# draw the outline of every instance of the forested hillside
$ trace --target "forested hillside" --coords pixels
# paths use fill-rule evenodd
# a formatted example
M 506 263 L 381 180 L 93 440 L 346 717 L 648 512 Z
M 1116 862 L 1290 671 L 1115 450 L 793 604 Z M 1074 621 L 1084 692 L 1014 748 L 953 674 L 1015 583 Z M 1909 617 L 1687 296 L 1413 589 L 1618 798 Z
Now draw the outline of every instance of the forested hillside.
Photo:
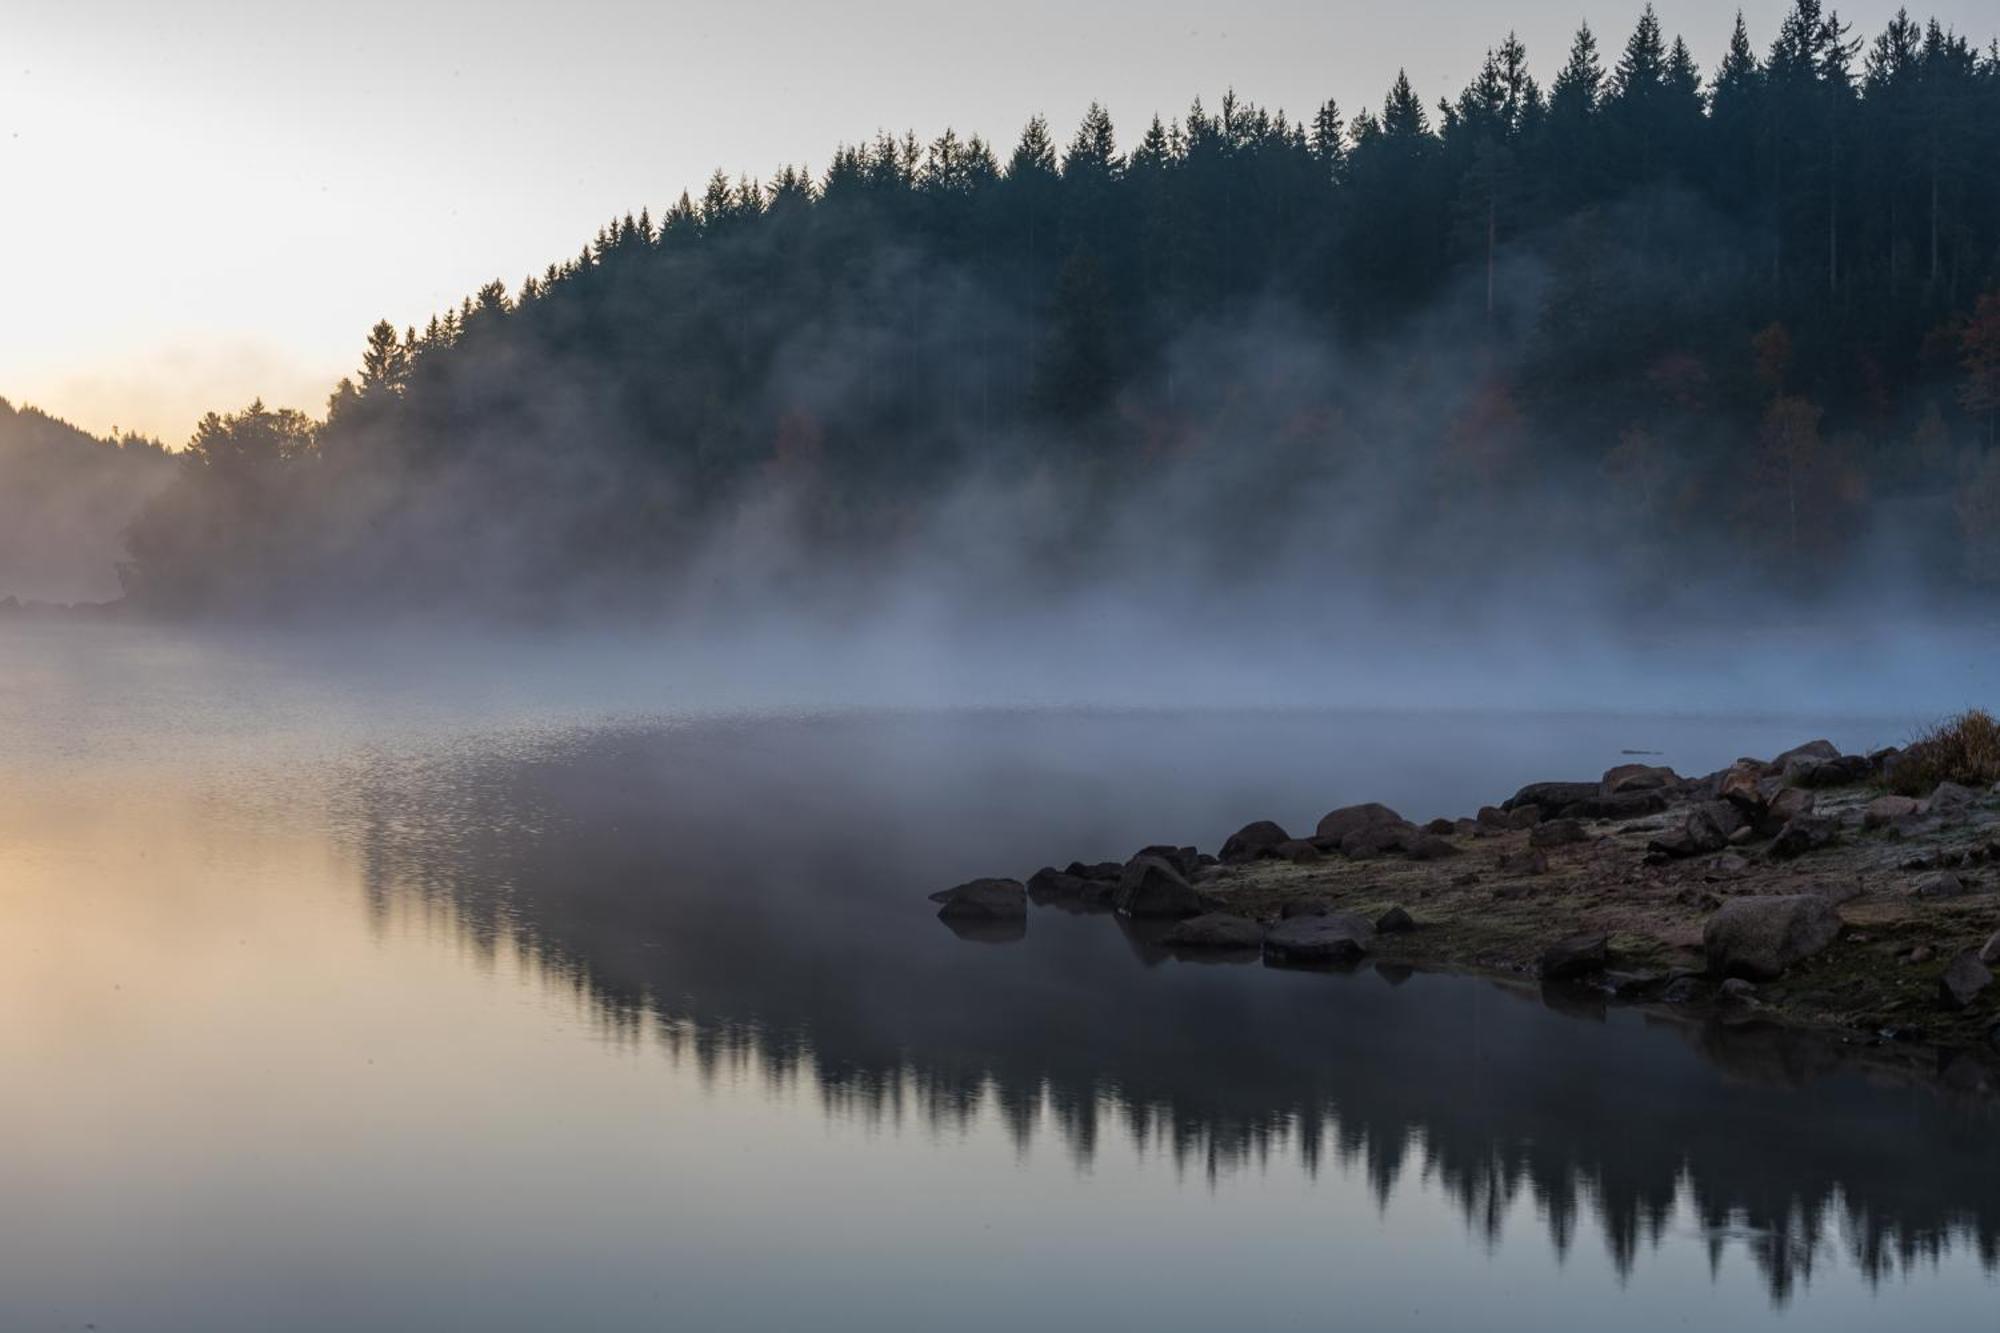
M 0 398 L 0 598 L 64 602 L 103 600 L 118 595 L 117 569 L 128 524 L 174 478 L 171 457 L 158 443 L 129 435 L 101 440 L 31 407 L 18 408 Z
M 610 223 L 576 256 L 512 288 L 496 281 L 420 330 L 379 325 L 321 420 L 258 406 L 203 422 L 176 483 L 131 532 L 135 598 L 166 611 L 329 605 L 652 606 L 736 580 L 812 588 L 830 575 L 923 555 L 1062 583 L 1135 558 L 1237 578 L 1281 568 L 1412 586 L 1444 573 L 1476 581 L 1580 563 L 1640 594 L 1715 578 L 1804 595 L 1865 571 L 1971 591 L 2000 579 L 2000 51 L 1904 14 L 1864 38 L 1812 0 L 1799 0 L 1772 34 L 1738 21 L 1719 66 L 1703 71 L 1649 7 L 1622 43 L 1581 31 L 1545 78 L 1509 36 L 1458 93 L 1435 102 L 1397 75 L 1380 107 L 1271 110 L 1237 97 L 1119 128 L 1101 107 L 1063 138 L 1037 117 L 1009 147 L 958 134 L 886 136 L 838 150 L 822 172 L 787 166 L 763 181 L 716 174 L 702 194 Z

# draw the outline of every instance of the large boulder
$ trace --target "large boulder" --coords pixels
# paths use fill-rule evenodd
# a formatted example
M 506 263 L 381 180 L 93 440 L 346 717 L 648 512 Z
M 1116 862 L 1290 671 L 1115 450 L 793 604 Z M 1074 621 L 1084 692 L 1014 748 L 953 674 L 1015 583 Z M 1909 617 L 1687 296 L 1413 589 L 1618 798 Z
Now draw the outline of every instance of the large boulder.
M 1248 918 L 1224 912 L 1208 912 L 1177 922 L 1159 941 L 1167 947 L 1194 950 L 1253 950 L 1260 947 L 1265 932 L 1262 924 Z
M 1373 924 L 1363 917 L 1346 912 L 1328 912 L 1323 914 L 1295 916 L 1281 921 L 1264 934 L 1263 947 L 1266 961 L 1294 964 L 1335 964 L 1355 961 L 1368 952 L 1375 933 Z
M 1839 749 L 1828 740 L 1818 739 L 1785 751 L 1778 755 L 1764 767 L 1767 776 L 1782 776 L 1792 762 L 1803 759 L 1824 760 L 1838 760 L 1841 756 Z
M 1839 936 L 1842 920 L 1827 898 L 1813 894 L 1747 897 L 1730 900 L 1710 918 L 1704 930 L 1704 949 L 1710 973 L 1762 981 L 1776 978 L 1794 964 L 1829 947 Z
M 1546 948 L 1539 959 L 1539 975 L 1546 980 L 1568 980 L 1603 968 L 1609 961 L 1609 937 L 1601 933 L 1591 933 L 1570 937 Z
M 1656 856 L 1671 859 L 1679 859 L 1721 851 L 1729 845 L 1731 836 L 1743 825 L 1742 815 L 1734 804 L 1724 799 L 1696 805 L 1678 828 L 1668 831 L 1649 841 L 1648 850 Z
M 1974 806 L 1980 800 L 1978 793 L 1962 785 L 1947 781 L 1939 784 L 1924 803 L 1924 813 L 1948 816 L 1962 812 Z
M 1277 848 L 1291 840 L 1290 835 L 1277 823 L 1267 820 L 1260 820 L 1245 825 L 1225 841 L 1218 855 L 1222 863 L 1233 864 L 1278 855 Z
M 1784 785 L 1776 780 L 1769 780 L 1764 784 L 1765 804 L 1763 811 L 1756 819 L 1756 829 L 1762 835 L 1768 837 L 1777 835 L 1792 820 L 1812 813 L 1817 802 L 1813 791 Z
M 1108 905 L 1117 887 L 1116 878 L 1087 877 L 1067 871 L 1059 871 L 1051 867 L 1043 867 L 1028 879 L 1026 893 L 1036 904 L 1069 903 L 1096 906 Z
M 1947 1008 L 1964 1009 L 1972 1005 L 1993 983 L 1993 973 L 1974 951 L 1968 950 L 1959 954 L 1946 968 L 1939 980 L 1939 999 Z
M 1671 767 L 1636 764 L 1619 765 L 1607 771 L 1600 781 L 1599 794 L 1607 796 L 1636 791 L 1659 790 L 1680 785 L 1680 778 Z
M 1501 805 L 1503 810 L 1511 811 L 1526 805 L 1536 805 L 1546 812 L 1560 809 L 1572 803 L 1589 799 L 1600 794 L 1600 784 L 1589 782 L 1538 782 L 1525 785 Z
M 1027 893 L 1024 885 L 1018 880 L 998 878 L 980 878 L 931 895 L 931 901 L 942 904 L 937 916 L 948 921 L 1012 921 L 1025 919 L 1027 912 Z
M 1123 915 L 1136 918 L 1184 918 L 1200 914 L 1207 907 L 1203 896 L 1191 886 L 1176 866 L 1157 856 L 1141 854 L 1126 864 L 1114 897 L 1115 908 Z
M 1166 844 L 1153 844 L 1140 849 L 1119 868 L 1120 879 L 1133 858 L 1152 857 L 1165 861 L 1184 877 L 1191 879 L 1203 863 L 1197 847 Z
M 1407 822 L 1391 808 L 1377 803 L 1366 803 L 1333 810 L 1320 819 L 1316 828 L 1316 838 L 1343 842 L 1351 834 L 1381 825 L 1402 825 Z
M 1607 819 L 1621 821 L 1639 818 L 1662 812 L 1668 808 L 1668 797 L 1662 789 L 1626 791 L 1610 795 L 1598 793 L 1561 807 L 1560 813 L 1563 817 L 1577 819 Z
M 1430 837 L 1415 826 L 1403 821 L 1376 823 L 1352 830 L 1342 837 L 1338 845 L 1341 853 L 1352 859 L 1370 859 L 1393 853 L 1405 852 L 1421 839 Z
M 1730 801 L 1753 820 L 1763 815 L 1768 799 L 1760 784 L 1763 777 L 1762 765 L 1753 760 L 1739 760 L 1735 765 L 1718 773 L 1713 780 L 1713 790 L 1717 798 Z

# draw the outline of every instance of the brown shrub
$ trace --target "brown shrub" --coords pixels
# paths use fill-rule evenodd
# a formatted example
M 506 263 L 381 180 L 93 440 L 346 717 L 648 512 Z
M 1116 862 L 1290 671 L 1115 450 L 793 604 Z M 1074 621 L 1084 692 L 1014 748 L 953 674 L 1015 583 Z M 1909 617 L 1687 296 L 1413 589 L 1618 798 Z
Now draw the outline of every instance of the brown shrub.
M 2000 722 L 1983 709 L 1973 709 L 1938 724 L 1911 742 L 1895 760 L 1889 784 L 1898 794 L 1926 796 L 1941 782 L 1950 781 L 1980 790 L 2000 780 Z

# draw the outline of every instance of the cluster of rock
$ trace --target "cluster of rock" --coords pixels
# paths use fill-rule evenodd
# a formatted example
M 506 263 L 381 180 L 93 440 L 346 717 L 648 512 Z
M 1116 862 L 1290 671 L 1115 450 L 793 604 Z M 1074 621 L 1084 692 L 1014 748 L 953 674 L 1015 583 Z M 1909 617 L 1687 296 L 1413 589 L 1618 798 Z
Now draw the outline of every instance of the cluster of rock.
M 1327 813 L 1307 837 L 1295 837 L 1277 822 L 1261 819 L 1236 830 L 1212 857 L 1192 846 L 1150 845 L 1126 860 L 1042 868 L 1026 881 L 979 879 L 935 895 L 945 920 L 962 923 L 1024 920 L 1030 903 L 1110 911 L 1158 926 L 1157 942 L 1172 950 L 1256 954 L 1274 965 L 1350 964 L 1376 949 L 1378 937 L 1417 930 L 1418 921 L 1401 906 L 1374 917 L 1341 910 L 1322 900 L 1291 901 L 1261 919 L 1230 908 L 1230 894 L 1212 891 L 1233 868 L 1271 860 L 1303 866 L 1330 860 L 1434 862 L 1465 855 L 1469 840 L 1507 838 L 1494 864 L 1512 882 L 1493 891 L 1495 900 L 1525 896 L 1524 881 L 1549 873 L 1551 853 L 1604 838 L 1604 825 L 1632 825 L 1631 847 L 1644 837 L 1643 864 L 1663 868 L 1707 856 L 1748 868 L 1750 856 L 1785 863 L 1870 831 L 1891 839 L 1962 816 L 1987 796 L 1946 782 L 1922 800 L 1885 794 L 1863 803 L 1847 789 L 1887 780 L 1899 752 L 1847 755 L 1822 739 L 1765 760 L 1744 759 L 1705 777 L 1686 780 L 1665 766 L 1631 763 L 1613 768 L 1595 782 L 1535 782 L 1469 818 L 1416 824 L 1381 803 L 1346 806 Z M 1700 972 L 1722 1000 L 1741 999 L 1835 944 L 1844 929 L 1835 894 L 1787 891 L 1713 899 L 1701 932 Z M 1567 935 L 1542 949 L 1538 971 L 1551 982 L 1614 979 L 1612 937 L 1600 932 Z M 1983 949 L 1954 955 L 1938 983 L 1938 1002 L 1962 1010 L 1988 993 L 2000 958 L 2000 932 Z M 1969 891 L 1965 880 L 1941 865 L 1911 883 L 1912 897 L 1949 898 Z M 1660 978 L 1669 998 L 1684 994 L 1696 972 Z M 1310 887 L 1317 870 L 1296 883 Z

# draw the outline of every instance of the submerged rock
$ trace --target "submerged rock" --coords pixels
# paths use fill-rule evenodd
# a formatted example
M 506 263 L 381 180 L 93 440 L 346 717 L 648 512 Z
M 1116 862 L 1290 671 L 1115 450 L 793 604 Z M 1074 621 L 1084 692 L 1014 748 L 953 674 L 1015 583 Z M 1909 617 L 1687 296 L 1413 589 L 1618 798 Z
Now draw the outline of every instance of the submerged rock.
M 1125 866 L 1113 900 L 1118 911 L 1125 916 L 1139 918 L 1174 918 L 1194 916 L 1205 910 L 1206 904 L 1202 895 L 1190 885 L 1176 866 L 1157 856 L 1140 854 Z
M 1548 947 L 1540 956 L 1538 970 L 1544 980 L 1568 980 L 1603 968 L 1609 960 L 1609 937 L 1601 933 L 1588 933 L 1571 937 Z
M 1993 973 L 1974 951 L 1968 950 L 1961 953 L 1947 966 L 1939 981 L 1939 999 L 1947 1008 L 1962 1009 L 1969 1007 L 1993 982 Z
M 1027 892 L 1022 882 L 1013 879 L 983 878 L 970 881 L 932 895 L 930 900 L 942 904 L 937 916 L 948 921 L 1007 921 L 1024 920 L 1027 913 Z
M 1264 929 L 1261 924 L 1248 918 L 1224 912 L 1208 912 L 1178 922 L 1160 939 L 1162 944 L 1170 948 L 1237 950 L 1257 949 L 1262 944 Z
M 1702 942 L 1711 973 L 1766 981 L 1780 976 L 1788 967 L 1827 948 L 1838 938 L 1842 920 L 1827 898 L 1813 894 L 1737 898 L 1728 902 L 1707 921 Z
M 1331 912 L 1321 915 L 1297 916 L 1280 922 L 1266 933 L 1263 940 L 1264 955 L 1268 961 L 1299 964 L 1321 964 L 1351 962 L 1367 954 L 1375 933 L 1372 922 L 1352 913 Z

